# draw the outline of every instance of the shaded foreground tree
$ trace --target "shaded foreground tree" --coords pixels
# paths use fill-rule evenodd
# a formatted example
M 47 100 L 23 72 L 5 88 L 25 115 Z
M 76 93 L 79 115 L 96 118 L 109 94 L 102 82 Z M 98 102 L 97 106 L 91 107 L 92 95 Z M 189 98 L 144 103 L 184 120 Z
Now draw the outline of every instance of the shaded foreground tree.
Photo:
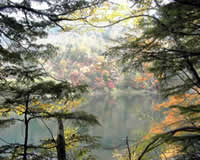
M 0 68 L 1 107 L 0 107 L 2 118 L 1 125 L 11 124 L 15 121 L 19 121 L 24 122 L 25 128 L 24 135 L 24 144 L 20 144 L 9 142 L 5 145 L 1 146 L 0 152 L 2 155 L 1 159 L 23 159 L 24 160 L 37 158 L 45 159 L 45 155 L 44 153 L 49 153 L 43 151 L 43 155 L 36 151 L 47 149 L 42 145 L 35 146 L 28 143 L 29 135 L 29 122 L 33 119 L 38 118 L 75 119 L 75 120 L 88 122 L 91 124 L 98 124 L 98 123 L 94 116 L 82 112 L 76 113 L 70 113 L 69 109 L 65 109 L 61 112 L 58 110 L 48 110 L 59 101 L 64 100 L 59 105 L 59 107 L 65 106 L 70 102 L 79 97 L 86 89 L 84 85 L 76 87 L 65 81 L 58 81 L 56 80 L 46 73 L 42 65 L 49 58 L 56 53 L 56 48 L 50 44 L 40 44 L 36 41 L 40 38 L 45 38 L 48 34 L 48 28 L 55 26 L 63 27 L 58 23 L 65 20 L 70 21 L 80 20 L 86 18 L 81 16 L 73 18 L 73 13 L 80 10 L 94 7 L 103 2 L 102 0 L 88 1 L 77 0 L 69 1 L 62 0 L 58 1 L 41 1 L 36 0 L 12 1 L 8 0 L 0 2 L 0 22 L 1 26 L 0 31 L 0 54 L 1 58 L 0 62 L 1 70 Z M 51 155 L 46 155 L 49 159 Z M 16 114 L 20 114 L 21 116 L 16 116 Z M 66 157 L 62 157 L 61 159 L 66 159 Z M 41 103 L 34 103 L 39 101 Z M 55 142 L 55 147 L 57 146 Z
M 31 120 L 36 119 L 59 119 L 59 121 L 62 119 L 67 119 L 74 120 L 80 123 L 85 122 L 92 125 L 99 124 L 95 117 L 84 112 L 70 112 L 70 105 L 69 100 L 75 103 L 74 98 L 78 98 L 82 92 L 86 90 L 85 86 L 81 86 L 73 87 L 69 84 L 65 83 L 58 83 L 51 81 L 41 81 L 38 83 L 31 83 L 27 84 L 23 81 L 22 83 L 13 81 L 8 84 L 8 85 L 4 83 L 1 87 L 4 91 L 5 97 L 1 99 L 2 104 L 0 105 L 4 106 L 1 110 L 1 114 L 3 114 L 5 118 L 1 120 L 2 125 L 3 124 L 11 122 L 12 123 L 16 121 L 23 122 L 25 123 L 24 128 L 24 144 L 9 142 L 7 144 L 1 146 L 1 152 L 2 156 L 8 155 L 8 159 L 12 154 L 12 157 L 20 158 L 21 156 L 25 159 L 30 159 L 39 158 L 44 159 L 53 158 L 56 156 L 55 151 L 51 150 L 54 148 L 59 148 L 57 153 L 58 155 L 58 159 L 67 159 L 59 154 L 65 154 L 65 146 L 59 144 L 65 144 L 65 139 L 64 134 L 60 134 L 60 131 L 64 133 L 64 129 L 62 121 L 58 123 L 59 126 L 63 126 L 58 128 L 57 142 L 55 139 L 52 132 L 50 131 L 52 137 L 47 140 L 43 140 L 41 144 L 33 145 L 28 142 L 30 131 L 29 133 L 30 124 Z M 81 136 L 83 137 L 76 138 L 76 140 L 84 141 L 84 139 L 88 137 Z M 46 127 L 50 130 L 52 128 Z M 67 148 L 68 143 L 67 141 L 66 146 Z
M 149 65 L 149 69 L 159 81 L 160 91 L 163 96 L 166 97 L 177 95 L 178 96 L 186 94 L 195 95 L 197 100 L 199 96 L 200 79 L 199 72 L 199 57 L 200 43 L 199 39 L 200 33 L 200 19 L 199 17 L 200 9 L 198 1 L 179 0 L 175 0 L 171 2 L 162 3 L 162 1 L 154 0 L 152 4 L 155 10 L 155 14 L 146 12 L 146 14 L 138 15 L 145 18 L 140 22 L 141 34 L 129 33 L 128 37 L 124 39 L 120 46 L 114 47 L 106 54 L 109 56 L 119 58 L 123 65 L 125 71 L 130 71 L 136 68 L 141 69 L 142 65 L 147 64 Z M 176 123 L 181 123 L 181 127 L 174 128 L 170 125 L 163 134 L 155 136 L 151 142 L 147 145 L 142 153 L 138 156 L 138 160 L 144 159 L 147 152 L 151 151 L 163 144 L 174 144 L 179 147 L 178 151 L 174 151 L 174 153 L 171 157 L 178 159 L 199 159 L 200 140 L 199 123 L 199 103 L 194 103 L 197 101 L 191 101 L 187 97 L 184 101 L 190 101 L 185 107 L 180 104 L 171 106 L 167 111 L 169 111 L 175 108 L 180 111 L 178 112 L 185 117 L 182 121 Z M 136 1 L 138 4 L 143 1 Z

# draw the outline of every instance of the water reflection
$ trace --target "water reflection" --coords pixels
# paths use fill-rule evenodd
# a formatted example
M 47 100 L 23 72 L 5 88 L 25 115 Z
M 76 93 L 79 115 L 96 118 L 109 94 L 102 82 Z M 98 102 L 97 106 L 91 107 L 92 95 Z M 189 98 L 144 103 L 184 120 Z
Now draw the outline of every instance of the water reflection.
M 148 115 L 153 116 L 153 112 L 151 108 L 152 104 L 152 94 L 140 94 L 140 90 L 138 90 L 137 94 L 131 94 L 126 90 L 124 90 L 123 94 L 120 94 L 114 97 L 111 92 L 95 95 L 97 96 L 88 96 L 88 103 L 79 108 L 95 115 L 96 115 L 101 124 L 101 127 L 91 127 L 88 131 L 91 135 L 98 136 L 102 137 L 101 141 L 102 147 L 94 152 L 100 160 L 111 159 L 114 149 L 121 149 L 126 147 L 125 141 L 125 137 L 128 136 L 130 140 L 137 141 L 147 133 L 151 123 L 150 119 L 143 116 Z M 1 138 L 2 138 L 9 142 L 23 143 L 24 135 L 24 127 L 22 123 L 18 122 L 16 123 L 18 124 L 12 125 L 8 128 L 1 129 L 0 134 Z M 44 124 L 38 119 L 31 121 L 30 127 L 30 131 L 29 144 L 39 144 L 40 140 L 46 138 L 51 137 L 50 134 Z M 47 121 L 46 123 L 56 136 L 56 122 L 52 121 Z M 69 125 L 69 123 L 67 122 L 64 124 Z M 1 141 L 1 146 L 4 142 Z
M 144 95 L 139 93 L 139 90 L 137 95 L 120 95 L 115 99 L 109 94 L 100 95 L 90 100 L 87 106 L 84 106 L 84 109 L 98 117 L 98 119 L 102 125 L 101 127 L 93 128 L 89 131 L 93 135 L 97 135 L 102 137 L 101 143 L 102 145 L 101 152 L 96 152 L 98 159 L 111 159 L 114 149 L 121 149 L 126 147 L 125 140 L 126 135 L 133 141 L 137 141 L 147 133 L 149 129 L 151 123 L 150 119 L 144 117 L 144 115 L 149 115 L 153 113 L 152 108 L 152 94 L 146 94 Z

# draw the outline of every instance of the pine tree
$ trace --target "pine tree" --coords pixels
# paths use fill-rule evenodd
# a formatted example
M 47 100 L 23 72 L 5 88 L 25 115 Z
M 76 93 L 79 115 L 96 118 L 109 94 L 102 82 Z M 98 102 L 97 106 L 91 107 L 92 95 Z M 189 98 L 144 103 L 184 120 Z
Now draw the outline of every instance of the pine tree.
M 91 1 L 77 0 L 69 1 L 64 0 L 54 1 L 26 0 L 15 2 L 8 0 L 4 0 L 0 2 L 0 55 L 1 59 L 0 64 L 1 67 L 0 72 L 0 86 L 1 90 L 0 97 L 0 109 L 2 118 L 0 124 L 5 127 L 12 124 L 17 121 L 24 123 L 24 144 L 12 143 L 7 143 L 1 146 L 0 149 L 1 159 L 21 159 L 25 160 L 30 159 L 48 159 L 49 156 L 55 157 L 54 152 L 44 147 L 44 144 L 40 144 L 36 146 L 29 144 L 28 140 L 29 136 L 29 125 L 31 120 L 36 118 L 45 119 L 69 119 L 86 122 L 93 125 L 98 123 L 95 117 L 84 112 L 71 112 L 67 109 L 63 109 L 61 113 L 57 110 L 50 111 L 50 108 L 62 107 L 80 97 L 83 92 L 85 92 L 87 87 L 85 85 L 75 86 L 66 81 L 58 81 L 52 78 L 44 69 L 42 65 L 46 60 L 56 53 L 56 48 L 50 44 L 40 44 L 36 41 L 40 38 L 45 38 L 48 34 L 48 30 L 50 27 L 57 26 L 62 27 L 58 22 L 65 21 L 71 21 L 80 20 L 86 18 L 81 16 L 77 18 L 73 18 L 73 13 L 80 10 L 94 7 L 104 1 Z M 18 118 L 10 116 L 12 114 L 20 115 Z M 53 147 L 57 148 L 57 143 L 55 142 Z M 59 101 L 63 102 L 58 106 Z
M 143 64 L 150 64 L 149 70 L 156 76 L 159 81 L 161 94 L 165 97 L 173 95 L 182 95 L 186 93 L 195 94 L 199 95 L 200 82 L 199 69 L 200 69 L 199 62 L 199 55 L 200 43 L 199 39 L 200 33 L 199 31 L 200 27 L 199 23 L 200 21 L 199 14 L 200 12 L 199 1 L 180 0 L 176 0 L 164 3 L 158 0 L 154 0 L 154 7 L 155 13 L 148 13 L 140 15 L 140 17 L 144 17 L 144 21 L 140 21 L 141 34 L 129 35 L 120 46 L 115 47 L 110 50 L 107 55 L 119 58 L 123 65 L 125 71 L 130 71 L 136 68 L 140 69 Z M 184 106 L 178 105 L 170 107 L 179 109 L 180 113 L 186 117 L 185 122 L 182 127 L 167 131 L 163 134 L 156 136 L 151 143 L 149 143 L 139 157 L 138 160 L 143 159 L 144 155 L 148 152 L 164 143 L 169 143 L 181 145 L 182 148 L 177 155 L 174 155 L 176 159 L 199 159 L 199 134 L 200 136 L 199 127 L 199 104 L 194 104 L 192 105 Z M 138 1 L 135 3 L 142 3 L 142 1 Z

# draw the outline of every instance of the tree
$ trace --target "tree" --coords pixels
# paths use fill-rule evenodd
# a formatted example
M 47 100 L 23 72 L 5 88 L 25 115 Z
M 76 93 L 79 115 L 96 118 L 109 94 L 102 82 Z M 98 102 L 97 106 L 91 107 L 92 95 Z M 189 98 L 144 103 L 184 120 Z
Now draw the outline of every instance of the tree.
M 24 140 L 24 144 L 11 143 L 8 145 L 1 146 L 1 154 L 12 154 L 17 157 L 23 155 L 23 159 L 34 159 L 35 157 L 40 158 L 45 158 L 45 156 L 40 154 L 41 150 L 46 150 L 57 147 L 62 147 L 57 145 L 61 143 L 66 143 L 61 140 L 65 139 L 64 135 L 59 133 L 64 132 L 63 124 L 61 119 L 70 119 L 78 121 L 88 122 L 90 124 L 94 125 L 98 123 L 94 116 L 87 114 L 83 112 L 70 112 L 69 106 L 77 105 L 81 102 L 76 102 L 72 99 L 78 98 L 83 91 L 85 91 L 85 86 L 70 87 L 70 83 L 56 83 L 52 81 L 43 81 L 25 84 L 23 80 L 20 84 L 20 82 L 13 81 L 6 85 L 4 82 L 4 87 L 0 87 L 5 90 L 6 87 L 6 97 L 2 101 L 2 105 L 5 107 L 1 109 L 1 112 L 4 112 L 4 116 L 8 117 L 10 115 L 5 115 L 8 114 L 15 113 L 22 116 L 15 116 L 15 118 L 7 118 L 2 120 L 1 122 L 4 123 L 16 121 L 25 122 Z M 49 148 L 42 145 L 44 144 L 32 145 L 28 143 L 29 133 L 29 127 L 30 121 L 37 118 L 44 119 L 58 119 L 59 130 L 57 138 L 57 143 L 54 139 L 54 137 L 50 131 L 52 138 L 49 141 L 50 142 L 55 144 Z M 59 157 L 60 153 L 58 149 L 58 159 L 64 159 Z M 30 150 L 34 150 L 34 154 L 29 152 Z M 14 151 L 16 147 L 19 151 Z M 66 148 L 60 148 L 63 150 Z M 45 144 L 48 145 L 47 141 Z M 20 150 L 23 149 L 23 151 Z
M 167 142 L 182 146 L 178 153 L 172 155 L 177 159 L 199 159 L 199 110 L 199 103 L 194 103 L 190 97 L 194 95 L 197 99 L 199 96 L 199 87 L 200 82 L 199 73 L 199 38 L 200 34 L 199 29 L 199 24 L 200 20 L 198 16 L 200 10 L 198 1 L 176 0 L 164 3 L 161 1 L 154 0 L 154 5 L 155 13 L 149 13 L 146 11 L 138 17 L 144 17 L 144 21 L 140 23 L 142 34 L 129 35 L 121 46 L 113 47 L 107 54 L 107 55 L 119 58 L 123 65 L 125 71 L 129 71 L 133 69 L 138 68 L 145 64 L 149 64 L 149 69 L 159 81 L 160 91 L 164 97 L 185 95 L 189 95 L 185 100 L 187 105 L 179 104 L 171 106 L 168 110 L 169 112 L 175 109 L 179 111 L 178 115 L 184 115 L 184 121 L 181 127 L 177 126 L 169 131 L 165 130 L 164 133 L 154 137 L 151 143 L 149 143 L 141 154 L 138 159 L 142 159 L 145 154 L 156 147 Z M 143 1 L 138 1 L 139 3 Z
M 51 113 L 45 108 L 50 106 L 46 104 L 53 104 L 59 100 L 64 99 L 63 104 L 68 102 L 75 98 L 78 98 L 82 92 L 86 90 L 86 86 L 72 86 L 68 81 L 57 81 L 51 77 L 48 73 L 46 73 L 42 65 L 52 55 L 56 53 L 56 48 L 49 44 L 39 44 L 37 39 L 46 37 L 48 34 L 48 30 L 50 27 L 57 26 L 62 27 L 58 22 L 65 21 L 72 21 L 84 19 L 81 15 L 78 17 L 73 17 L 73 13 L 86 8 L 92 8 L 104 1 L 67 1 L 63 0 L 59 1 L 50 1 L 27 0 L 15 2 L 15 1 L 6 0 L 0 2 L 0 20 L 1 18 L 0 41 L 1 69 L 0 71 L 1 85 L 1 112 L 3 116 L 9 116 L 10 113 L 19 113 L 23 115 L 23 117 L 15 118 L 9 118 L 1 120 L 2 125 L 15 121 L 20 121 L 24 122 L 25 130 L 24 144 L 8 144 L 1 147 L 1 153 L 7 153 L 9 156 L 12 155 L 17 159 L 15 156 L 15 151 L 18 150 L 18 155 L 23 157 L 24 160 L 39 156 L 34 152 L 31 154 L 27 151 L 31 149 L 39 150 L 40 146 L 32 146 L 28 144 L 29 130 L 29 120 L 36 118 L 65 118 L 80 120 L 89 122 L 87 118 L 90 118 L 92 124 L 97 124 L 96 118 L 83 112 L 75 113 Z M 43 106 L 33 105 L 35 99 L 44 103 Z

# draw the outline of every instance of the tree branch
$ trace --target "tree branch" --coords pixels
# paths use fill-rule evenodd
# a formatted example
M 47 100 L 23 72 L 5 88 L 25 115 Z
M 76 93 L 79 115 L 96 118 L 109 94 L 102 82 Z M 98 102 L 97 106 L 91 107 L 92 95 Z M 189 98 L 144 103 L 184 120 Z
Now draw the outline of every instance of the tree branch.
M 48 130 L 51 136 L 52 140 L 56 143 L 56 139 L 55 141 L 53 134 L 51 130 L 48 126 L 44 121 L 43 119 L 40 119 L 41 121 L 45 126 Z
M 128 139 L 128 136 L 126 136 L 126 143 L 128 151 L 129 159 L 130 160 L 131 160 L 131 152 Z

